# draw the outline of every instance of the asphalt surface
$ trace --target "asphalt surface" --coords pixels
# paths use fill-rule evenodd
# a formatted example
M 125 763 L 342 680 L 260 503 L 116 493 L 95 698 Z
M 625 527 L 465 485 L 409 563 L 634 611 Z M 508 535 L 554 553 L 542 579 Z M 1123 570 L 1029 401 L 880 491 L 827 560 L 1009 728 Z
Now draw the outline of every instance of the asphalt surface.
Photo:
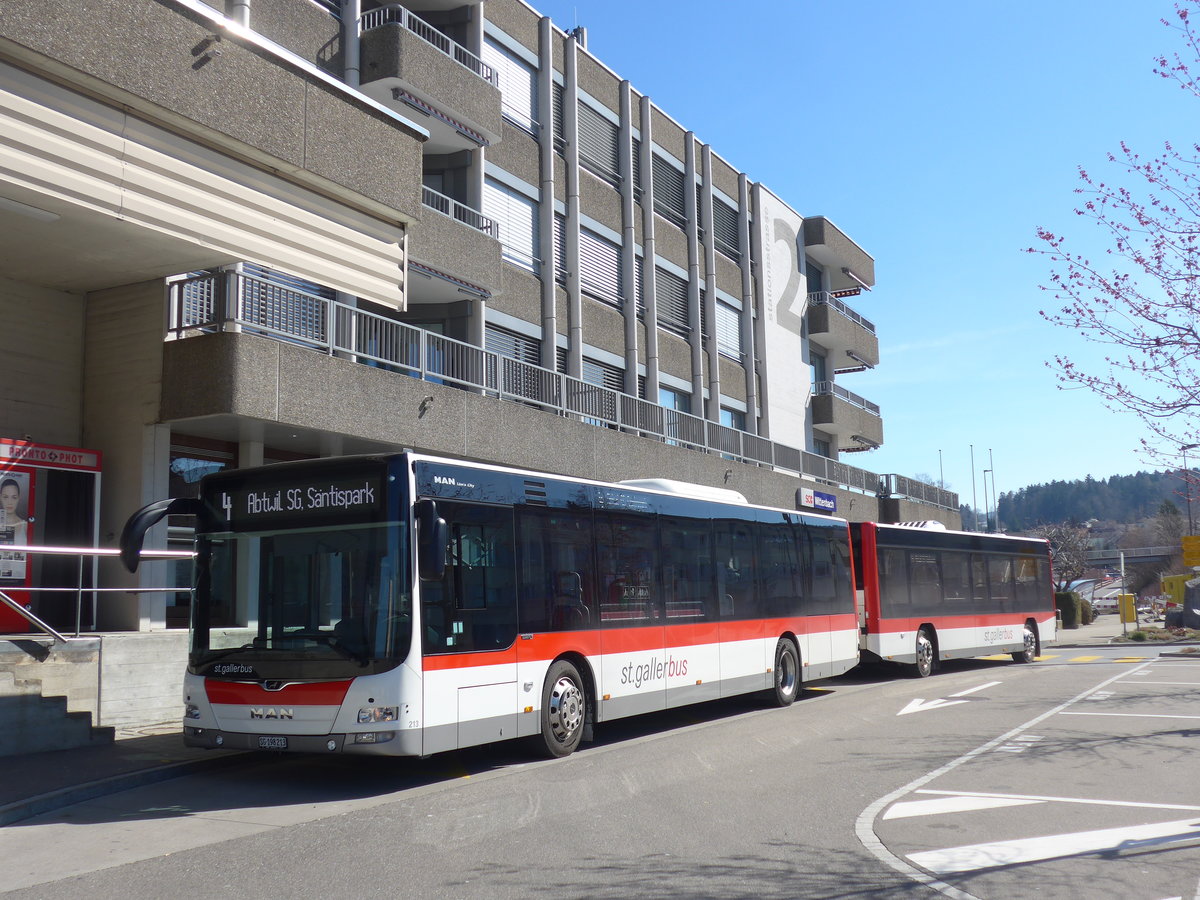
M 134 730 L 118 731 L 115 740 L 78 748 L 0 758 L 0 826 L 86 800 L 169 779 L 207 767 L 217 767 L 238 764 L 241 754 L 222 751 L 215 752 L 185 747 L 182 742 L 180 722 L 173 722 Z M 1061 633 L 1056 648 L 1105 646 L 1124 632 L 1117 615 L 1101 615 L 1094 623 Z

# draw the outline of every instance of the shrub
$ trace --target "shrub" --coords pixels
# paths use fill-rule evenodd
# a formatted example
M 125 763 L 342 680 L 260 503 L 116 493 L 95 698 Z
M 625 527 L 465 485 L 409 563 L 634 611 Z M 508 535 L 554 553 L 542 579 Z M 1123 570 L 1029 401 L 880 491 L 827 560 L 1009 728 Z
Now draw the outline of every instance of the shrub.
M 1143 630 L 1136 630 L 1128 635 L 1131 641 L 1144 642 L 1148 639 L 1148 635 Z
M 1080 627 L 1080 611 L 1082 600 L 1077 592 L 1069 591 L 1055 593 L 1055 602 L 1062 619 L 1062 628 L 1067 629 L 1076 629 Z
M 1094 609 L 1091 601 L 1084 599 L 1080 599 L 1080 625 L 1089 625 L 1093 623 L 1095 619 Z

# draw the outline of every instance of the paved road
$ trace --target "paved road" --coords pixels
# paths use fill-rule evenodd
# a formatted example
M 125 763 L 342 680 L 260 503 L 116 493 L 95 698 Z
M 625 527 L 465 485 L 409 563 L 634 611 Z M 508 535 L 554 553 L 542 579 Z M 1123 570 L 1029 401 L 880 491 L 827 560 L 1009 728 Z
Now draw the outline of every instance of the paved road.
M 753 700 L 726 701 L 602 727 L 595 743 L 565 760 L 534 763 L 516 743 L 415 761 L 255 756 L 242 766 L 114 795 L 0 829 L 0 889 L 17 898 L 155 898 L 182 892 L 218 897 L 574 897 L 869 898 L 957 896 L 999 900 L 1035 891 L 1044 897 L 1196 898 L 1200 854 L 1187 823 L 1200 820 L 1200 787 L 1171 775 L 1172 765 L 1194 754 L 1200 711 L 1185 695 L 1200 679 L 1198 662 L 1106 661 L 1104 651 L 1070 651 L 1032 667 L 982 659 L 949 665 L 933 679 L 917 680 L 867 672 L 836 680 L 785 711 L 766 708 Z

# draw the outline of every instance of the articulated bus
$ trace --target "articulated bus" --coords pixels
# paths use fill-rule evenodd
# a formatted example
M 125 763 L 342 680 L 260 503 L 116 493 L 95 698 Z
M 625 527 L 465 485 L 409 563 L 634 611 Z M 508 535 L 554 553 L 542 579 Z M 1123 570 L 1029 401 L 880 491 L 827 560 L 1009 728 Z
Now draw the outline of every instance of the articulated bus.
M 408 453 L 302 461 L 210 474 L 201 481 L 199 497 L 158 501 L 132 515 L 120 540 L 124 564 L 135 569 L 146 530 L 168 515 L 192 515 L 196 526 L 196 574 L 185 695 L 184 741 L 198 747 L 421 756 L 511 738 L 529 737 L 549 756 L 569 755 L 597 722 L 759 690 L 782 706 L 794 701 L 803 682 L 845 673 L 859 661 L 859 630 L 847 521 L 751 505 L 735 492 L 660 481 L 607 484 Z
M 862 651 L 867 655 L 911 665 L 916 676 L 929 676 L 941 660 L 1008 652 L 1017 662 L 1032 662 L 1044 644 L 1055 640 L 1057 619 L 1053 593 L 1049 547 L 1045 540 L 997 535 L 948 531 L 941 527 L 852 523 L 851 527 L 857 592 L 860 596 Z

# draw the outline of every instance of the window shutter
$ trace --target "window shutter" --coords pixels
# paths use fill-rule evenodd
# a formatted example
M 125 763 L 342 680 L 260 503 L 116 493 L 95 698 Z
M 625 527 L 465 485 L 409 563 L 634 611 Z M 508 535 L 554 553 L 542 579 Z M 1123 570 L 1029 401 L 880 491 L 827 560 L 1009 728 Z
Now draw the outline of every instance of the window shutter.
M 656 284 L 656 296 L 659 325 L 664 328 L 685 335 L 689 332 L 688 319 L 687 284 L 684 280 L 665 270 L 656 268 L 655 272 Z
M 713 219 L 714 241 L 716 248 L 735 260 L 740 257 L 741 252 L 738 223 L 738 211 L 718 198 L 713 197 Z
M 607 302 L 618 306 L 622 304 L 621 285 L 622 270 L 620 247 L 584 229 L 580 230 L 580 262 L 581 288 Z
M 670 220 L 680 224 L 684 224 L 684 173 L 657 155 L 653 155 L 652 163 L 654 184 L 654 200 L 655 210 Z
M 505 49 L 489 39 L 485 39 L 482 51 L 482 60 L 497 72 L 501 93 L 503 113 L 515 123 L 528 130 L 533 130 L 537 122 L 537 82 L 535 70 L 523 61 L 518 59 Z
M 487 178 L 484 185 L 483 204 L 483 214 L 497 223 L 504 260 L 536 274 L 538 235 L 537 203 L 503 184 Z
M 536 366 L 540 366 L 540 343 L 537 339 L 488 323 L 485 334 L 485 349 L 490 352 Z
M 719 301 L 716 305 L 716 324 L 718 351 L 723 354 L 740 360 L 742 355 L 741 332 L 741 314 L 739 310 Z
M 618 130 L 615 124 L 588 105 L 581 102 L 578 107 L 579 147 L 581 160 L 590 163 L 592 168 L 611 180 L 617 178 L 619 170 L 618 153 Z

